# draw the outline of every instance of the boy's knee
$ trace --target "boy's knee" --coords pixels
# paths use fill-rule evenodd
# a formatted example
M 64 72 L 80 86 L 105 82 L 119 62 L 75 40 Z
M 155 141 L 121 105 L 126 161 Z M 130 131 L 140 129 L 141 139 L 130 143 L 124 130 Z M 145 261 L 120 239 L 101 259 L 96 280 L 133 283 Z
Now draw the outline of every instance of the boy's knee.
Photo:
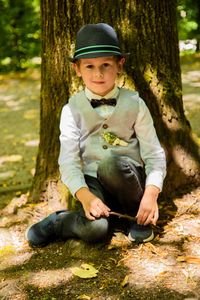
M 103 185 L 109 189 L 109 187 L 121 187 L 124 183 L 124 179 L 131 173 L 131 169 L 129 163 L 119 156 L 114 155 L 116 156 L 110 156 L 100 162 L 97 172 L 97 176 L 99 180 Z
M 109 156 L 105 158 L 99 163 L 99 164 L 97 172 L 99 178 L 104 178 L 108 177 L 113 176 L 119 171 L 119 157 L 115 156 Z
M 94 221 L 88 221 L 86 226 L 84 226 L 84 229 L 81 234 L 80 238 L 83 240 L 90 242 L 95 242 L 100 241 L 106 239 L 106 238 L 108 234 L 108 220 L 105 218 L 99 218 L 101 219 L 97 219 Z

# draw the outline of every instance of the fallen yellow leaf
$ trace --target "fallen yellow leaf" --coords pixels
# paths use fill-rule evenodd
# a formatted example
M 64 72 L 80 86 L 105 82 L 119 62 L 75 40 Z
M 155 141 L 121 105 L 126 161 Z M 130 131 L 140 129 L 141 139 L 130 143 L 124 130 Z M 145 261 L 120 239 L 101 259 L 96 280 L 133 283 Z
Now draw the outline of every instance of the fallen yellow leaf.
M 127 276 L 129 275 L 126 275 L 121 283 L 121 286 L 124 287 L 128 284 L 129 277 Z
M 185 256 L 178 256 L 176 260 L 179 262 L 186 262 L 186 260 Z
M 71 268 L 72 273 L 76 276 L 80 277 L 81 278 L 92 278 L 97 276 L 98 270 L 93 267 L 92 265 L 86 264 L 82 264 L 81 267 L 77 267 Z
M 82 299 L 90 300 L 91 298 L 91 297 L 84 294 L 79 296 L 78 295 L 77 299 L 81 299 L 84 300 Z

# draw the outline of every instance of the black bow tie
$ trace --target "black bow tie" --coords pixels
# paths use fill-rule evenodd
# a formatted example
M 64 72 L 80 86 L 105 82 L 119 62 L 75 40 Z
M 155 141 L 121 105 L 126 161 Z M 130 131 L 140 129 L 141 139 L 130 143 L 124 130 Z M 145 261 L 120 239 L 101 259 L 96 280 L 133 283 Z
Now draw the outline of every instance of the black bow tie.
M 93 108 L 95 108 L 101 105 L 106 105 L 104 104 L 114 106 L 116 105 L 116 99 L 114 98 L 107 99 L 103 98 L 101 99 L 91 99 L 91 102 L 90 102 Z

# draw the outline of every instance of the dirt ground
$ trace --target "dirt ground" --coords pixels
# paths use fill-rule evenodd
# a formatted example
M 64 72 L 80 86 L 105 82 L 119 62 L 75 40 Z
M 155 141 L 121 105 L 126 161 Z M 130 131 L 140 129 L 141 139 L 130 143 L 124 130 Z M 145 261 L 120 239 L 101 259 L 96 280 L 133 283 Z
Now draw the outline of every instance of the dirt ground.
M 38 300 L 73 299 L 100 300 L 152 299 L 169 300 L 178 299 L 196 300 L 200 298 L 200 187 L 189 187 L 178 196 L 170 195 L 168 199 L 163 199 L 159 201 L 160 217 L 157 225 L 154 229 L 156 234 L 154 241 L 141 245 L 132 244 L 123 233 L 116 232 L 111 241 L 103 244 L 89 245 L 78 240 L 60 241 L 39 249 L 31 249 L 24 238 L 24 233 L 28 226 L 50 213 L 52 209 L 48 203 L 27 204 L 27 192 L 30 185 L 34 171 L 35 158 L 37 153 L 38 138 L 39 94 L 40 79 L 37 71 L 24 74 L 12 74 L 1 76 L 0 93 L 0 116 L 3 121 L 0 125 L 0 137 L 3 147 L 0 148 L 0 288 L 0 299 L 22 300 L 29 299 Z M 182 73 L 185 110 L 196 136 L 198 142 L 200 138 L 199 124 L 200 96 L 200 57 L 196 56 L 192 58 L 185 58 L 182 64 Z M 82 278 L 74 274 L 74 268 L 85 268 L 86 278 Z M 94 268 L 95 272 L 91 275 L 90 271 Z
M 139 245 L 130 242 L 124 234 L 117 231 L 111 240 L 104 244 L 89 245 L 78 240 L 60 241 L 39 249 L 31 249 L 24 238 L 24 233 L 28 225 L 47 215 L 49 211 L 48 203 L 41 203 L 34 206 L 26 204 L 26 196 L 22 196 L 13 200 L 1 213 L 0 230 L 1 239 L 0 244 L 0 299 L 35 299 L 49 300 L 58 299 L 88 299 L 99 300 L 104 299 L 108 300 L 127 299 L 159 299 L 163 300 L 182 299 L 200 299 L 200 188 L 195 188 L 193 191 L 176 198 L 163 200 L 160 204 L 160 211 L 161 217 L 155 230 L 156 236 L 153 242 Z M 73 274 L 73 268 L 82 266 L 84 264 L 88 264 L 96 269 L 96 277 L 88 278 L 81 278 Z

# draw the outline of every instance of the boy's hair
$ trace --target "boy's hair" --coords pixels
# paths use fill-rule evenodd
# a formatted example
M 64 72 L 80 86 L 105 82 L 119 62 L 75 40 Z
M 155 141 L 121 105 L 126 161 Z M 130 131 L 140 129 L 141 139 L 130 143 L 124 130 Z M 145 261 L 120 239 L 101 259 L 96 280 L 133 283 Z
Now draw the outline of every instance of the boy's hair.
M 69 61 L 75 62 L 80 59 L 83 58 L 108 57 L 107 56 L 121 57 L 125 56 L 121 52 L 117 35 L 113 28 L 109 25 L 104 23 L 100 23 L 96 24 L 89 24 L 84 26 L 78 31 L 76 41 L 75 51 L 74 56 Z

